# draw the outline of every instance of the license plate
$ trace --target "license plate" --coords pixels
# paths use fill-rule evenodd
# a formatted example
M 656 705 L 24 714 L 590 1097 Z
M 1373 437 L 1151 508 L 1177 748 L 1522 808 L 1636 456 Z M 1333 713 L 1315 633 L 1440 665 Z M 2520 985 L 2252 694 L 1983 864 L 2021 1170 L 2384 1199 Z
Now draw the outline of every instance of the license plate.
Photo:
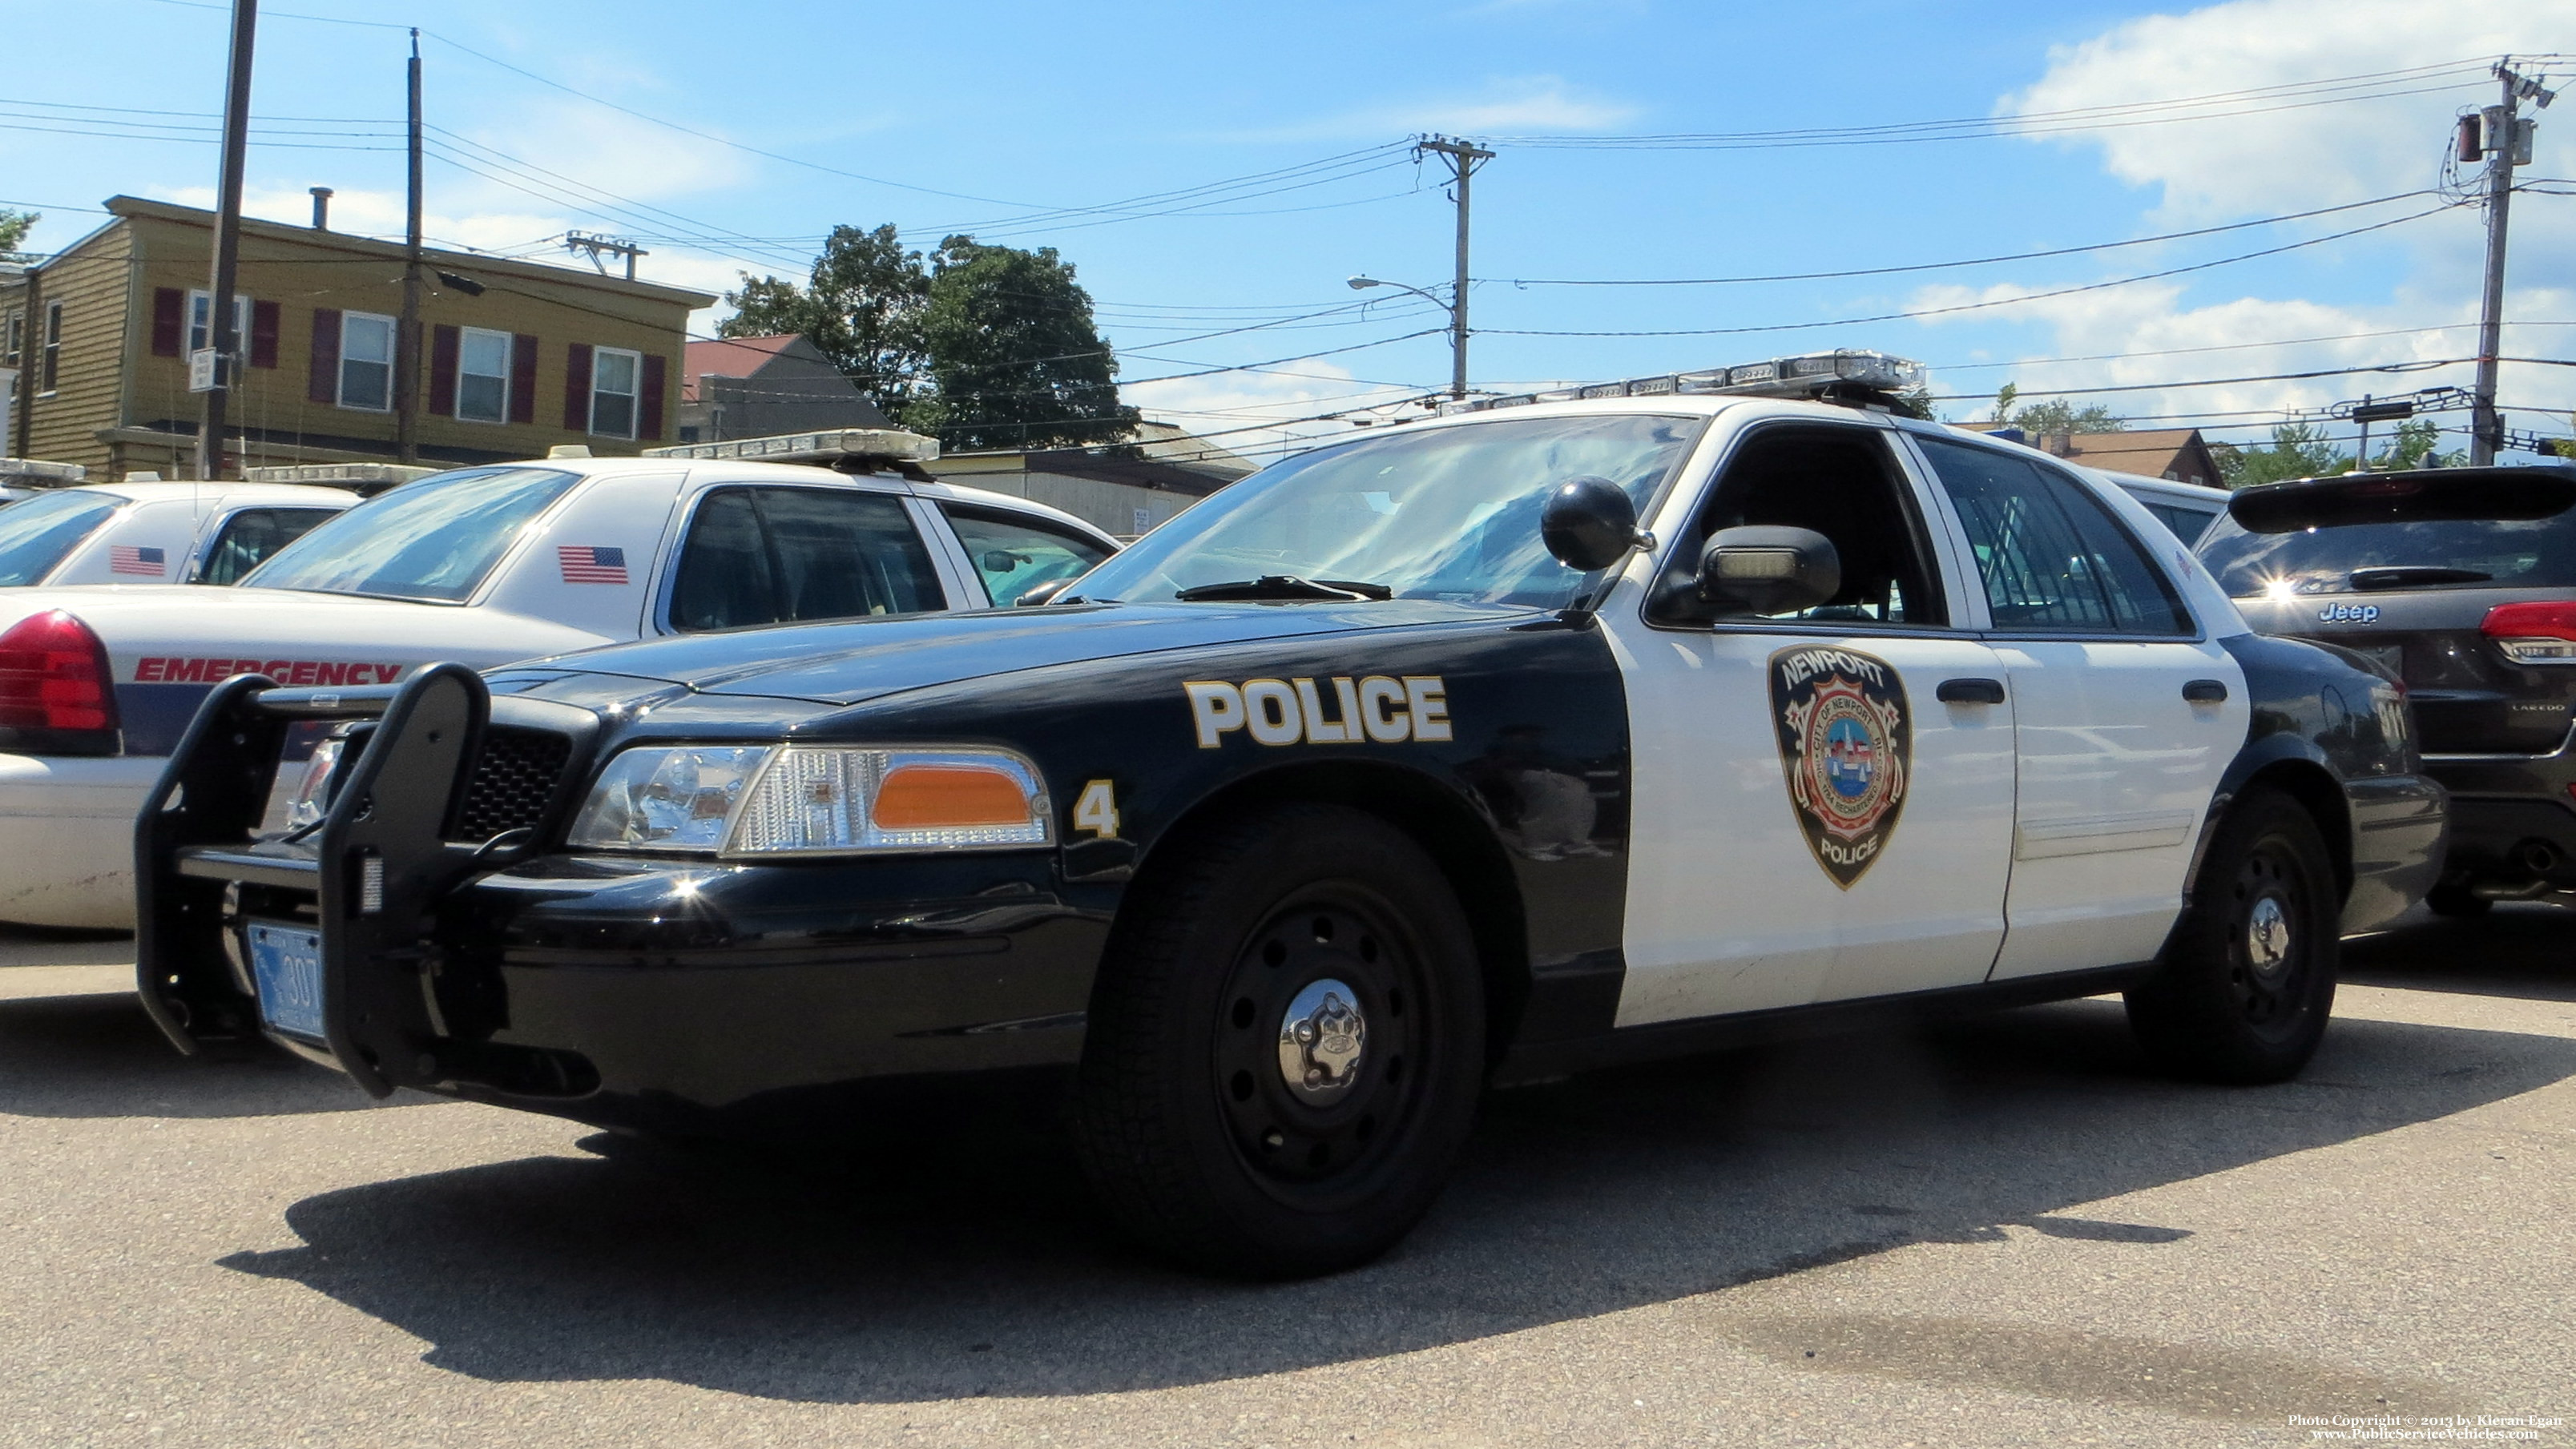
M 274 1030 L 318 1041 L 324 1040 L 321 936 L 319 931 L 252 922 L 246 932 L 262 1018 Z

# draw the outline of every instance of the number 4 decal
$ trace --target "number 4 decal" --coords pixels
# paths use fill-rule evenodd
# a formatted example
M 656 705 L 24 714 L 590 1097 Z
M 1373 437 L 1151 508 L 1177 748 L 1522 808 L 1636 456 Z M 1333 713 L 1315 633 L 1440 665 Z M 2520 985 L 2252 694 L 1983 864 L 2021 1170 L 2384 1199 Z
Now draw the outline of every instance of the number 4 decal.
M 1101 779 L 1088 782 L 1075 803 L 1071 820 L 1076 828 L 1089 831 L 1101 839 L 1117 838 L 1120 823 L 1112 781 Z

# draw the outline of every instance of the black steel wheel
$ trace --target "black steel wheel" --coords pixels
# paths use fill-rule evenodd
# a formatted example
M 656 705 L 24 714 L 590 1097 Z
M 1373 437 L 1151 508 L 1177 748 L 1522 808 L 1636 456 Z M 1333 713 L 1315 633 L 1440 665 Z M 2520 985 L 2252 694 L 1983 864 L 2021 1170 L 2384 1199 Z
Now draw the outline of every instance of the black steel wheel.
M 2339 960 L 2340 889 L 2321 835 L 2305 809 L 2284 793 L 2258 789 L 2241 798 L 2220 823 L 2193 886 L 2191 903 L 2168 943 L 2156 975 L 2126 994 L 2132 1028 L 2159 1064 L 2179 1075 L 2230 1083 L 2270 1083 L 2294 1077 L 2316 1051 L 2331 1012 Z
M 1276 805 L 1165 847 L 1175 858 L 1137 883 L 1094 992 L 1076 1113 L 1085 1166 L 1099 1194 L 1141 1244 L 1200 1269 L 1257 1277 L 1309 1275 L 1356 1265 L 1386 1250 L 1430 1207 L 1471 1125 L 1482 1076 L 1482 992 L 1465 920 L 1439 867 L 1402 832 L 1366 813 L 1333 805 Z

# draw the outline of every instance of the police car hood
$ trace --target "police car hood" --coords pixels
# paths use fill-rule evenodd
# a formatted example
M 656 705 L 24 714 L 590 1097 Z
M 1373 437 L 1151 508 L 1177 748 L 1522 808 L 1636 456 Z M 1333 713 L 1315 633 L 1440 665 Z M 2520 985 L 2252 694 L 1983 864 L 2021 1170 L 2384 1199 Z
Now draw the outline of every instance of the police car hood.
M 1250 642 L 1357 631 L 1550 617 L 1536 609 L 1401 599 L 1352 603 L 1156 603 L 1047 606 L 723 632 L 615 646 L 534 664 L 529 669 L 612 675 L 686 687 L 703 695 L 788 698 L 845 706 L 910 690 L 1046 667 Z

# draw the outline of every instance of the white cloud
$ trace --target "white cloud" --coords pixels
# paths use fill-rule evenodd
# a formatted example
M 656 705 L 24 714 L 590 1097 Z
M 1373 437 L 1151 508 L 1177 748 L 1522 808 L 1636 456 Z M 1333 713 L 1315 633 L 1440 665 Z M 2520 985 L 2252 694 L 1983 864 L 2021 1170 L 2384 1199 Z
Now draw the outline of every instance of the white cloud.
M 1309 420 L 1326 413 L 1372 416 L 1366 409 L 1388 409 L 1379 419 L 1421 415 L 1418 409 L 1394 407 L 1422 395 L 1418 391 L 1357 382 L 1346 368 L 1324 358 L 1275 364 L 1261 371 L 1230 371 L 1198 377 L 1122 385 L 1122 401 L 1139 408 L 1150 421 L 1167 422 L 1201 435 L 1218 434 L 1215 443 L 1265 460 L 1283 448 L 1349 434 L 1355 426 L 1347 419 Z
M 1599 131 L 1626 121 L 1636 113 L 1631 105 L 1584 95 L 1557 76 L 1496 77 L 1474 92 L 1390 102 L 1350 110 L 1308 122 L 1235 135 L 1228 139 L 1274 141 L 1334 138 L 1379 138 L 1410 132 L 1437 132 L 1479 136 L 1499 134 Z
M 2203 96 L 2564 46 L 2576 32 L 2576 0 L 2234 0 L 2177 15 L 2154 15 L 2122 23 L 2092 40 L 2054 50 L 2043 79 L 1998 105 L 2004 116 Z M 2492 102 L 2493 83 L 2459 84 L 2454 76 L 2430 94 L 2246 112 L 2209 119 L 2060 135 L 2053 144 L 2099 148 L 2107 171 L 2127 184 L 2160 188 L 2168 219 L 2272 214 L 2430 186 L 2459 106 Z M 2563 175 L 2576 160 L 2576 124 L 2543 125 L 2546 174 Z

